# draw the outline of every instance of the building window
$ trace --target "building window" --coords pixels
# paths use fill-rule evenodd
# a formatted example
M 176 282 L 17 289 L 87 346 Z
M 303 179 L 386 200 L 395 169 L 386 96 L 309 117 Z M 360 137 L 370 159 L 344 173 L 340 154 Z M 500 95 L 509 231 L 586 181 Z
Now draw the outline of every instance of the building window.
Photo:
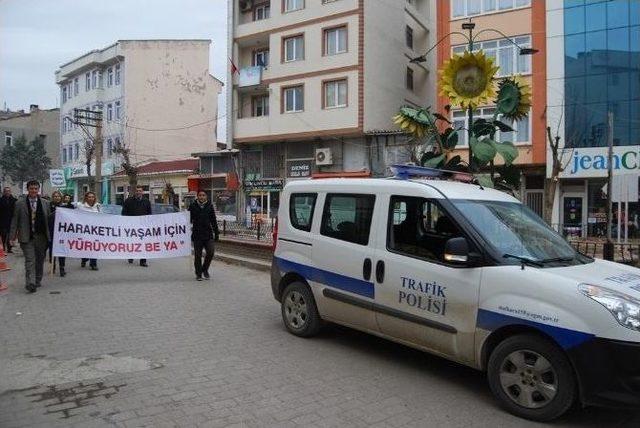
M 114 150 L 120 148 L 120 138 L 118 137 L 115 138 Z
M 506 132 L 496 131 L 496 141 L 508 141 L 514 143 L 526 143 L 530 142 L 530 116 L 515 122 L 505 119 L 500 114 L 496 118 L 514 129 L 512 132 Z M 467 111 L 456 110 L 452 114 L 452 120 L 454 128 L 458 130 L 458 146 L 468 146 L 467 132 L 468 126 L 468 115 Z M 491 122 L 494 118 L 495 108 L 491 107 L 477 109 L 474 113 L 474 120 L 481 118 Z
M 283 88 L 283 99 L 284 103 L 283 110 L 285 113 L 300 112 L 304 110 L 304 102 L 303 85 L 293 87 Z
M 253 97 L 252 102 L 252 116 L 256 117 L 269 116 L 269 95 L 262 95 L 260 96 Z
M 109 87 L 113 86 L 113 68 L 111 67 L 109 67 L 107 71 L 107 86 Z
M 80 147 L 79 143 L 76 143 L 75 146 L 75 160 L 77 160 L 79 159 Z
M 283 57 L 285 62 L 289 62 L 296 61 L 304 59 L 304 39 L 303 35 L 299 35 L 295 36 L 289 37 L 283 39 L 283 47 L 284 53 Z
M 340 80 L 330 81 L 323 84 L 324 88 L 323 90 L 324 108 L 333 108 L 346 107 L 347 105 L 348 92 L 347 89 L 347 79 L 342 79 Z
M 87 91 L 87 92 L 91 90 L 91 76 L 89 72 L 88 71 L 85 75 L 85 91 Z
M 116 120 L 120 120 L 121 118 L 121 105 L 120 101 L 116 101 L 115 104 L 115 118 Z
M 8 131 L 5 131 L 5 145 L 10 146 L 12 145 L 13 141 L 13 139 L 12 132 Z
M 67 150 L 68 149 L 64 148 L 62 150 L 62 164 L 67 163 Z
M 324 43 L 323 50 L 325 55 L 334 55 L 347 52 L 347 26 L 340 26 L 342 27 L 333 28 L 324 30 Z
M 519 50 L 512 42 L 506 39 L 500 39 L 474 43 L 474 52 L 483 50 L 486 56 L 493 59 L 495 65 L 499 67 L 497 74 L 498 78 L 515 74 L 531 74 L 531 57 L 528 55 L 520 55 Z M 513 37 L 514 42 L 519 46 L 523 48 L 531 47 L 531 35 L 523 36 Z M 467 50 L 467 45 L 459 45 L 452 48 L 453 54 L 461 55 Z
M 406 26 L 406 30 L 405 35 L 406 45 L 409 49 L 413 50 L 413 42 L 414 44 L 413 37 L 413 30 L 410 26 Z
M 253 66 L 258 66 L 267 67 L 269 63 L 269 50 L 267 49 L 262 49 L 254 51 L 253 56 Z
M 64 104 L 67 100 L 67 89 L 66 85 L 62 87 L 62 101 Z
M 115 65 L 115 85 L 120 85 L 120 81 L 121 81 L 120 75 L 121 69 L 120 64 L 116 64 L 118 65 Z
M 106 153 L 104 154 L 108 157 L 111 156 L 111 155 L 113 151 L 113 143 L 112 139 L 108 139 L 107 142 L 106 149 Z
M 283 12 L 289 12 L 299 10 L 304 8 L 304 0 L 283 0 Z
M 375 195 L 353 195 L 327 194 L 323 212 L 320 233 L 324 236 L 361 245 L 367 245 L 369 241 L 371 222 L 375 201 Z
M 531 5 L 531 0 L 451 0 L 451 14 L 453 18 L 467 17 L 472 16 L 517 8 L 527 7 Z
M 268 3 L 263 3 L 265 4 L 260 4 L 255 6 L 254 11 L 254 21 L 257 21 L 266 19 L 270 18 L 270 4 Z
M 110 103 L 108 103 L 107 106 L 107 121 L 112 121 L 113 119 L 113 105 Z
M 414 89 L 414 74 L 413 70 L 409 67 L 407 67 L 406 72 L 405 84 L 407 89 L 412 90 Z
M 75 78 L 74 79 L 74 83 L 73 81 L 74 89 L 74 96 L 77 96 L 79 93 L 79 78 L 77 77 Z
M 95 69 L 92 73 L 92 89 L 96 89 L 98 86 L 98 71 L 96 70 Z

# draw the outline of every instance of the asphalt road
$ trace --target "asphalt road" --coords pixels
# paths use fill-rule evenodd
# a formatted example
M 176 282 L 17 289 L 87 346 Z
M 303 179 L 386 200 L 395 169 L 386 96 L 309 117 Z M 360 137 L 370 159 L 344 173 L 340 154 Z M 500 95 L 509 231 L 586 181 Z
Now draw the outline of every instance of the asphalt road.
M 9 257 L 13 272 L 1 278 L 9 281 L 10 291 L 0 295 L 0 427 L 187 426 L 361 427 L 368 426 L 414 427 L 537 426 L 502 412 L 491 395 L 482 373 L 393 343 L 338 326 L 330 326 L 316 339 L 300 339 L 287 333 L 282 324 L 278 305 L 272 298 L 267 273 L 214 262 L 214 279 L 210 282 L 195 282 L 187 259 L 151 260 L 149 269 L 119 261 L 102 261 L 98 273 L 80 268 L 78 260 L 69 260 L 67 278 L 47 277 L 43 288 L 31 296 L 23 291 L 21 256 Z M 640 426 L 640 413 L 590 408 L 575 410 L 552 426 L 563 427 Z

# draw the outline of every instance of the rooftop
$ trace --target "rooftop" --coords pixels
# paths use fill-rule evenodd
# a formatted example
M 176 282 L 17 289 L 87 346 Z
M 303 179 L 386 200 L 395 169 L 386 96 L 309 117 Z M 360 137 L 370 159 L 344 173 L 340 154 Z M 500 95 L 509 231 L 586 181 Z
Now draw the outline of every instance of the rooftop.
M 149 175 L 172 174 L 185 173 L 192 174 L 198 167 L 199 162 L 198 159 L 181 159 L 183 160 L 159 161 L 151 162 L 138 166 L 138 175 L 141 176 Z M 114 176 L 126 176 L 125 170 L 121 170 L 112 175 Z

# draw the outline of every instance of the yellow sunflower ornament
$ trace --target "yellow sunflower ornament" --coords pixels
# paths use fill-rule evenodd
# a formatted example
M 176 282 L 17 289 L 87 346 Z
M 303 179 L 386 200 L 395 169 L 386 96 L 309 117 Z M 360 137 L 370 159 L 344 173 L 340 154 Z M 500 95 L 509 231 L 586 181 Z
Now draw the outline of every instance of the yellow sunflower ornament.
M 472 52 L 467 51 L 462 55 L 456 55 L 445 62 L 444 67 L 441 71 L 441 95 L 447 96 L 450 100 L 451 104 L 464 109 L 471 108 L 490 103 L 495 96 L 495 91 L 493 83 L 493 79 L 498 69 L 494 64 L 492 59 L 485 56 L 484 51 Z
M 528 116 L 531 105 L 531 88 L 521 77 L 516 75 L 502 79 L 498 86 L 498 92 L 496 102 L 497 109 L 504 117 L 515 121 L 523 119 Z

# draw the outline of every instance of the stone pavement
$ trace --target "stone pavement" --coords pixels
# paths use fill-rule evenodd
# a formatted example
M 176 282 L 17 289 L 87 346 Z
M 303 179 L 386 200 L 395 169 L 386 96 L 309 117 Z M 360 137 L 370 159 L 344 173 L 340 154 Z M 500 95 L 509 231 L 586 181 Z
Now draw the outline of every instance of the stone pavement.
M 341 327 L 329 326 L 318 338 L 300 339 L 289 334 L 283 329 L 278 305 L 271 296 L 268 273 L 215 262 L 213 282 L 195 282 L 187 259 L 151 260 L 147 269 L 121 261 L 102 261 L 99 273 L 80 268 L 78 260 L 69 260 L 67 278 L 47 277 L 43 288 L 32 296 L 23 292 L 21 256 L 11 256 L 9 261 L 14 269 L 9 279 L 10 292 L 0 294 L 0 427 L 185 427 L 262 426 L 349 427 L 380 426 L 401 427 L 534 426 L 500 411 L 492 397 L 481 373 L 423 353 Z M 574 411 L 555 426 L 640 426 L 640 414 L 611 410 L 589 409 Z

